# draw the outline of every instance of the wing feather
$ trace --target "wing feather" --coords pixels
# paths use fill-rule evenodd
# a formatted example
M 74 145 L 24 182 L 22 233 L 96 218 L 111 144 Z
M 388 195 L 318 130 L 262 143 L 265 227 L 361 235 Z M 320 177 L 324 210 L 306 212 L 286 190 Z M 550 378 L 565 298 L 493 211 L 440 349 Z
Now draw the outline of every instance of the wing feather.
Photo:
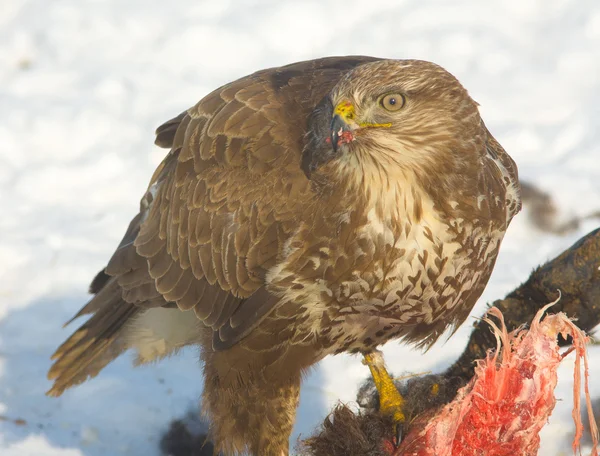
M 190 109 L 160 126 L 156 131 L 156 145 L 171 149 L 155 172 L 140 205 L 140 212 L 132 221 L 106 268 L 97 275 L 90 288 L 95 295 L 76 315 L 93 314 L 54 354 L 55 362 L 48 375 L 55 381 L 49 394 L 61 394 L 64 389 L 97 374 L 106 364 L 128 348 L 127 326 L 145 308 L 161 306 L 188 311 L 213 329 L 213 348 L 219 350 L 228 348 L 240 341 L 262 321 L 276 305 L 279 298 L 268 290 L 265 279 L 266 273 L 280 258 L 284 244 L 297 223 L 296 219 L 312 196 L 310 184 L 300 167 L 307 122 L 311 111 L 347 71 L 360 64 L 375 60 L 367 57 L 343 57 L 315 60 L 261 71 L 215 90 Z
M 118 248 L 95 284 L 98 297 L 109 282 L 113 293 L 110 299 L 93 298 L 78 314 L 95 313 L 103 316 L 90 321 L 94 334 L 116 334 L 135 311 L 128 309 L 176 305 L 181 311 L 194 310 L 195 315 L 214 330 L 214 348 L 224 349 L 238 342 L 262 320 L 279 301 L 266 287 L 265 275 L 281 258 L 283 245 L 297 223 L 295 219 L 311 196 L 311 186 L 300 166 L 308 116 L 314 108 L 348 70 L 375 59 L 362 57 L 345 57 L 316 60 L 258 72 L 217 89 L 187 111 L 161 125 L 156 132 L 156 145 L 171 149 L 155 172 L 140 205 L 140 213 L 134 218 Z M 90 345 L 103 352 L 101 337 Z M 120 303 L 127 311 L 109 311 Z M 79 343 L 88 343 L 90 339 L 83 337 Z

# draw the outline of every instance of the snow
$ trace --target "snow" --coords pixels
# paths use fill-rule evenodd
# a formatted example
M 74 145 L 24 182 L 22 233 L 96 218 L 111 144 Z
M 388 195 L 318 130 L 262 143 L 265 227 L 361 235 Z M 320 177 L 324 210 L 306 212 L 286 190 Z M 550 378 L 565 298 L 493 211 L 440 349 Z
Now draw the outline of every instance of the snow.
M 142 191 L 164 152 L 153 146 L 153 129 L 220 85 L 257 69 L 325 55 L 359 54 L 432 60 L 455 74 L 479 103 L 488 127 L 519 164 L 521 177 L 553 195 L 563 219 L 600 210 L 600 3 L 595 0 L 416 1 L 368 0 L 289 1 L 275 0 L 219 1 L 182 0 L 175 2 L 140 0 L 9 0 L 0 7 L 0 347 L 0 415 L 10 419 L 0 421 L 0 454 L 10 456 L 157 455 L 159 438 L 171 420 L 197 405 L 202 386 L 194 349 L 156 365 L 133 369 L 130 356 L 123 356 L 94 379 L 56 399 L 42 395 L 50 386 L 45 376 L 52 352 L 73 329 L 60 327 L 85 301 L 90 278 L 104 265 L 136 210 Z M 598 218 L 587 221 L 564 237 L 538 231 L 521 215 L 514 221 L 505 240 L 493 277 L 472 315 L 480 316 L 486 303 L 500 297 L 523 281 L 535 266 L 556 255 L 599 224 Z M 321 362 L 304 383 L 294 439 L 311 432 L 337 400 L 354 401 L 357 386 L 369 373 L 358 357 L 337 355 Z M 392 341 L 385 346 L 386 363 L 398 372 L 442 370 L 461 353 L 470 329 L 468 322 L 446 343 L 441 342 L 425 355 Z M 562 399 L 543 432 L 542 455 L 570 454 L 572 359 L 564 360 L 556 396 Z M 600 347 L 590 347 L 592 395 L 600 397 Z

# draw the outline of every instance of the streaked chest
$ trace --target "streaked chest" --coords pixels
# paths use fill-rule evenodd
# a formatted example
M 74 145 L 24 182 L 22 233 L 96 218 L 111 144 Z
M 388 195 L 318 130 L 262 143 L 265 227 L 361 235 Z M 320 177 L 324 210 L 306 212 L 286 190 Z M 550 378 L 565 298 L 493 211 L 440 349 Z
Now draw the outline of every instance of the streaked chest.
M 432 210 L 425 210 L 419 220 L 393 223 L 379 219 L 373 214 L 369 214 L 369 223 L 357 233 L 355 250 L 348 254 L 358 259 L 365 255 L 365 260 L 356 263 L 356 267 L 341 281 L 340 285 L 331 287 L 333 296 L 339 305 L 340 314 L 362 310 L 402 323 L 413 324 L 423 322 L 429 323 L 455 307 L 463 295 L 479 284 L 485 272 L 481 266 L 490 262 L 491 257 L 495 257 L 500 237 L 493 234 L 488 225 L 477 226 L 460 219 L 443 219 Z M 358 247 L 370 243 L 369 256 Z
M 414 197 L 402 199 L 393 216 L 382 218 L 380 210 L 370 209 L 363 216 L 360 223 L 353 227 L 351 214 L 338 224 L 337 230 L 321 234 L 308 243 L 302 241 L 308 234 L 299 227 L 296 240 L 290 240 L 286 252 L 286 259 L 271 270 L 268 279 L 271 286 L 281 294 L 282 303 L 293 303 L 302 317 L 298 330 L 299 337 L 305 337 L 306 333 L 320 334 L 325 330 L 357 341 L 378 333 L 382 327 L 427 324 L 442 319 L 460 303 L 462 298 L 487 280 L 490 270 L 481 266 L 494 261 L 501 235 L 493 231 L 489 224 L 444 216 L 435 210 L 432 202 L 422 198 L 417 209 Z

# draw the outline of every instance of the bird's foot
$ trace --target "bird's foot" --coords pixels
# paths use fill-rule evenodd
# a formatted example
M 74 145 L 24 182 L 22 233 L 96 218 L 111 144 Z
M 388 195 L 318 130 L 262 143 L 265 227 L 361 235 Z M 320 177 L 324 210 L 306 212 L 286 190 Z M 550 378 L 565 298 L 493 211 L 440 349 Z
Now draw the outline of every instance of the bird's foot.
M 394 435 L 396 439 L 396 446 L 402 441 L 402 431 L 406 418 L 403 409 L 405 400 L 396 387 L 392 378 L 385 366 L 382 352 L 378 351 L 374 351 L 364 355 L 364 362 L 369 368 L 379 395 L 379 410 L 381 414 L 392 417 L 394 424 Z

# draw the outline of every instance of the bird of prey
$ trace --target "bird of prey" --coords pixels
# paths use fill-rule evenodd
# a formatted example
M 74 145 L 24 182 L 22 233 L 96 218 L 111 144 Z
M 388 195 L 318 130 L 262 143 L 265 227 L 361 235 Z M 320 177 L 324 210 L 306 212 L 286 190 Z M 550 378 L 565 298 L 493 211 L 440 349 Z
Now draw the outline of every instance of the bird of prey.
M 372 360 L 378 346 L 397 337 L 426 348 L 446 330 L 461 325 L 486 286 L 508 223 L 521 207 L 516 165 L 488 131 L 473 100 L 457 80 L 440 66 L 424 61 L 351 56 L 323 58 L 260 71 L 216 89 L 191 108 L 158 128 L 155 143 L 170 150 L 152 177 L 139 209 L 113 256 L 91 284 L 92 299 L 75 316 L 92 315 L 56 352 L 49 376 L 54 382 L 49 394 L 56 395 L 96 374 L 126 349 L 136 350 L 138 364 L 164 357 L 187 345 L 200 345 L 204 379 L 202 407 L 210 419 L 212 440 L 225 455 L 287 456 L 303 372 L 328 354 L 363 353 L 375 374 L 381 374 Z M 394 396 L 389 409 L 401 421 L 402 397 Z

